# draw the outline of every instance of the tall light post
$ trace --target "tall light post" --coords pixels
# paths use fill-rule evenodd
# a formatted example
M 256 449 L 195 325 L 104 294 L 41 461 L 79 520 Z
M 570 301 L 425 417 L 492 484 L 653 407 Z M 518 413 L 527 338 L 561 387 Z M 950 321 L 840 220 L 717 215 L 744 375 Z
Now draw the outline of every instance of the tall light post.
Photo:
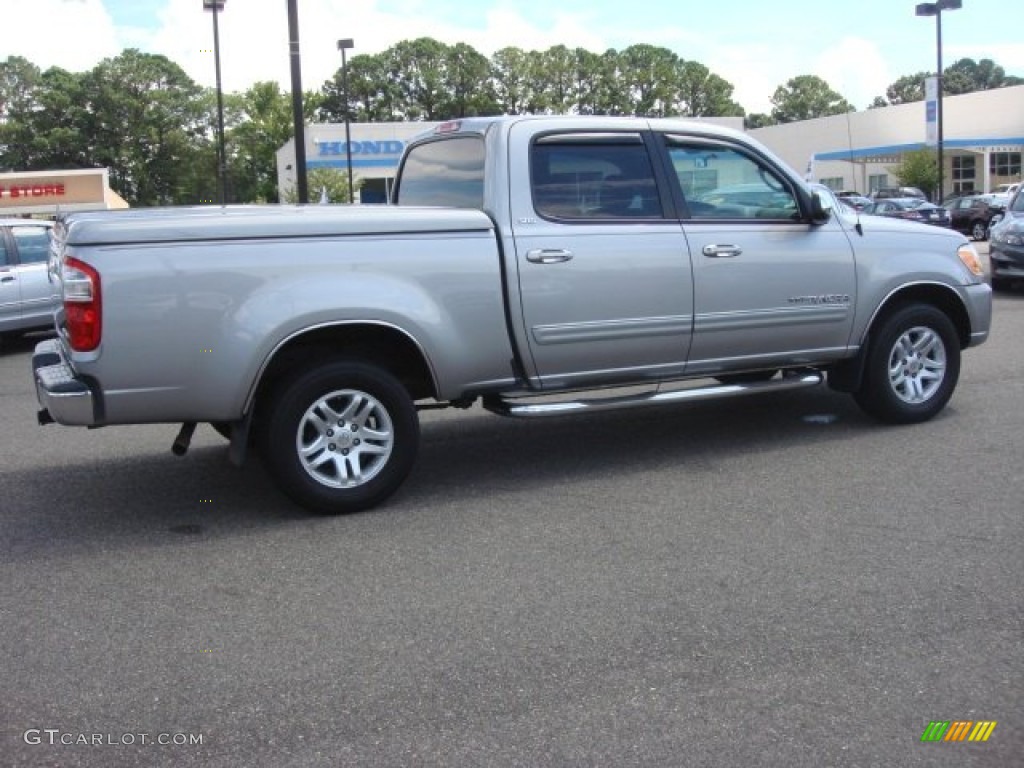
M 937 76 L 937 99 L 936 121 L 937 143 L 938 185 L 936 204 L 941 204 L 943 193 L 943 83 L 941 18 L 943 10 L 956 10 L 962 8 L 962 0 L 938 0 L 935 2 L 918 4 L 915 9 L 915 16 L 934 16 L 936 20 Z
M 342 84 L 344 107 L 344 117 L 346 148 L 346 155 L 348 178 L 349 204 L 354 203 L 354 191 L 350 132 L 349 99 L 347 76 L 347 67 L 346 50 L 354 48 L 354 40 L 350 38 L 337 40 L 337 48 L 341 51 L 342 61 Z
M 212 11 L 213 21 L 215 67 L 216 73 L 216 87 L 218 111 L 218 182 L 219 192 L 218 197 L 221 205 L 226 203 L 226 160 L 224 126 L 224 114 L 219 47 L 219 37 L 218 14 L 223 11 L 226 0 L 203 0 L 203 11 Z
M 292 99 L 294 137 L 295 141 L 297 201 L 301 204 L 309 203 L 303 105 L 303 99 L 301 77 L 301 55 L 300 48 L 297 0 L 287 0 Z

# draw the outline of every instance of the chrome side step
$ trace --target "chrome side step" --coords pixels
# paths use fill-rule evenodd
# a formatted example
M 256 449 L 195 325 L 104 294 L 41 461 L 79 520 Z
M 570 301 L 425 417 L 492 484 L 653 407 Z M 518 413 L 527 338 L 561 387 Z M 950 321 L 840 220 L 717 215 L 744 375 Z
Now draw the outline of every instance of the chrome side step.
M 823 375 L 816 371 L 805 371 L 767 381 L 738 384 L 722 384 L 661 392 L 649 391 L 633 395 L 601 397 L 555 402 L 537 402 L 538 398 L 484 398 L 483 407 L 499 415 L 520 418 L 537 418 L 583 412 L 591 412 L 683 402 L 709 400 L 769 392 L 775 392 L 813 387 L 822 383 Z

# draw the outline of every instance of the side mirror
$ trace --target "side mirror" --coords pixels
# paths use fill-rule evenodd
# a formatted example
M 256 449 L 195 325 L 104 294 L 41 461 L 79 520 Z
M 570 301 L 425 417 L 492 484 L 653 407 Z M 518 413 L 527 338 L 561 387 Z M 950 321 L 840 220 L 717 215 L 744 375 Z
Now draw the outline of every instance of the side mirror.
M 833 209 L 833 203 L 831 197 L 827 195 L 822 195 L 816 191 L 811 191 L 811 224 L 820 225 L 826 223 L 830 219 Z

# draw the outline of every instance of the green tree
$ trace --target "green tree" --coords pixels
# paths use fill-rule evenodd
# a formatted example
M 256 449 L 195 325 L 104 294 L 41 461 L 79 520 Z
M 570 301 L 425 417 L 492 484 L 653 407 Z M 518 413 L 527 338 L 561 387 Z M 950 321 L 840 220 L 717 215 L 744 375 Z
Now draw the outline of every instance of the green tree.
M 517 47 L 507 47 L 496 51 L 490 60 L 490 80 L 497 106 L 502 114 L 524 114 L 531 99 L 530 70 L 530 54 Z
M 745 109 L 731 98 L 734 88 L 732 84 L 712 72 L 705 66 L 697 62 L 680 60 L 676 63 L 674 78 L 673 108 L 672 113 L 693 117 L 716 116 L 745 116 Z
M 888 169 L 902 186 L 916 186 L 930 196 L 938 186 L 938 168 L 935 153 L 926 149 L 922 149 L 905 153 L 902 157 L 902 163 Z
M 290 94 L 283 93 L 276 82 L 257 82 L 242 94 L 232 94 L 230 98 L 230 128 L 227 132 L 228 161 L 231 183 L 231 200 L 241 202 L 272 202 L 278 199 L 276 164 L 276 150 L 294 136 L 292 104 Z M 304 101 L 304 111 L 310 113 L 315 110 L 317 99 L 306 97 Z
M 467 44 L 460 43 L 448 48 L 445 58 L 444 80 L 448 96 L 447 104 L 441 108 L 446 118 L 457 118 L 500 114 L 497 100 L 490 81 L 491 67 L 488 59 Z
M 445 70 L 448 46 L 431 38 L 420 38 L 410 41 L 402 41 L 386 51 L 390 81 L 397 83 L 399 97 L 398 112 L 403 120 L 441 120 L 447 117 L 444 110 L 449 101 L 445 86 Z
M 343 122 L 347 111 L 350 121 L 361 122 L 394 122 L 402 119 L 400 110 L 401 92 L 397 81 L 393 79 L 386 54 L 376 55 L 360 54 L 347 61 L 349 106 L 344 105 L 344 86 L 341 67 L 337 70 L 333 78 L 325 82 L 320 92 L 321 100 L 317 116 L 319 120 L 329 122 Z
M 83 91 L 88 111 L 86 129 L 90 144 L 88 151 L 93 163 L 110 168 L 111 185 L 133 205 L 162 205 L 197 201 L 205 192 L 195 188 L 188 169 L 212 140 L 209 100 L 204 98 L 204 92 L 175 64 L 165 57 L 127 49 L 117 57 L 105 59 L 83 78 Z
M 592 115 L 601 113 L 601 95 L 606 83 L 604 60 L 601 56 L 582 48 L 578 47 L 572 51 L 575 62 L 575 70 L 574 91 L 576 95 L 576 103 L 574 111 L 581 115 Z
M 630 98 L 630 110 L 632 114 L 640 116 L 663 117 L 673 113 L 673 105 L 677 92 L 676 88 L 678 56 L 667 49 L 645 44 L 631 45 L 619 53 L 619 76 L 626 84 Z
M 0 168 L 21 170 L 34 169 L 33 156 L 34 133 L 31 119 L 38 109 L 38 91 L 41 79 L 41 73 L 38 67 L 23 57 L 12 56 L 0 63 Z
M 924 83 L 930 73 L 920 72 L 915 74 L 903 76 L 887 87 L 886 96 L 889 105 L 896 105 L 924 100 Z
M 771 100 L 773 105 L 772 116 L 779 124 L 856 111 L 852 105 L 830 87 L 826 81 L 814 75 L 802 75 L 791 79 L 784 85 L 777 88 Z
M 955 95 L 1016 85 L 1024 84 L 1024 78 L 1007 76 L 1003 67 L 996 65 L 992 59 L 983 59 L 977 62 L 969 58 L 964 58 L 958 60 L 944 70 L 943 75 L 943 91 L 948 94 Z
M 531 78 L 533 102 L 529 111 L 533 113 L 570 114 L 578 102 L 576 87 L 576 56 L 565 45 L 556 45 L 538 54 L 532 54 Z
M 331 167 L 318 167 L 308 170 L 308 188 L 311 202 L 319 201 L 324 196 L 329 203 L 349 203 L 348 184 L 348 176 L 346 171 Z M 285 191 L 282 197 L 284 203 L 295 204 L 298 199 L 297 189 L 293 188 Z M 358 195 L 359 184 L 358 179 L 354 184 L 354 191 Z
M 751 113 L 744 118 L 744 125 L 747 130 L 761 128 L 778 124 L 777 122 L 771 115 L 762 113 Z

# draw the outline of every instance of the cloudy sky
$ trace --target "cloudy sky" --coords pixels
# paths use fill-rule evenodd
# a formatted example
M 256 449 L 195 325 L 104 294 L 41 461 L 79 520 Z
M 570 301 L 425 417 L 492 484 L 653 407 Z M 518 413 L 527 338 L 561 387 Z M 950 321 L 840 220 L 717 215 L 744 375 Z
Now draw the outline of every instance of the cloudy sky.
M 340 65 L 336 39 L 353 37 L 357 48 L 349 54 L 377 53 L 400 41 L 427 35 L 448 43 L 466 42 L 487 56 L 508 44 L 535 51 L 560 43 L 597 52 L 643 42 L 669 48 L 683 58 L 700 62 L 735 85 L 734 97 L 750 112 L 768 112 L 774 88 L 798 74 L 817 73 L 861 110 L 899 76 L 935 69 L 935 19 L 914 17 L 915 0 L 637 0 L 302 0 L 298 0 L 303 87 L 315 91 Z M 54 65 L 80 72 L 128 47 L 168 56 L 204 86 L 214 84 L 211 14 L 202 11 L 202 0 L 0 0 L 0 60 L 18 54 L 44 68 Z M 228 0 L 220 20 L 222 72 L 225 90 L 240 91 L 256 80 L 278 80 L 286 89 L 290 83 L 286 0 Z M 961 57 L 992 58 L 1010 74 L 1024 77 L 1024 0 L 963 0 L 963 9 L 943 14 L 944 64 Z

